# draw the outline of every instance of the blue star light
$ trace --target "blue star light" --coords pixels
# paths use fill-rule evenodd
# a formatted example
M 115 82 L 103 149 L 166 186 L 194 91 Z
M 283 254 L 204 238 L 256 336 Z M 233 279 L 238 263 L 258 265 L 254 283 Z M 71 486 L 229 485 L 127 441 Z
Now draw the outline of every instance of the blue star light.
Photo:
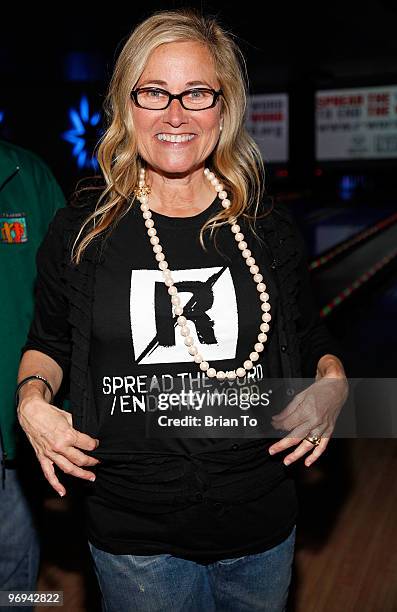
M 69 117 L 72 127 L 67 131 L 62 134 L 62 138 L 73 145 L 72 155 L 76 158 L 79 169 L 89 168 L 98 169 L 98 161 L 93 157 L 91 148 L 88 143 L 95 142 L 95 144 L 102 134 L 102 130 L 99 126 L 100 118 L 100 113 L 97 112 L 90 116 L 89 104 L 87 96 L 83 95 L 80 102 L 79 111 L 72 107 L 69 111 Z

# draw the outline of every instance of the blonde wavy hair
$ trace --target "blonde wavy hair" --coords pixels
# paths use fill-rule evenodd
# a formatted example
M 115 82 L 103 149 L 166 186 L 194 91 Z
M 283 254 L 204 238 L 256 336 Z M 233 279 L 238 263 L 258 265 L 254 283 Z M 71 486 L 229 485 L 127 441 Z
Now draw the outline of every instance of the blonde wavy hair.
M 213 230 L 243 215 L 249 220 L 249 225 L 256 218 L 263 195 L 264 185 L 264 169 L 261 154 L 255 142 L 245 130 L 244 125 L 248 86 L 248 78 L 244 56 L 230 33 L 223 29 L 215 18 L 204 16 L 191 9 L 157 11 L 136 27 L 129 37 L 118 57 L 104 104 L 104 108 L 108 126 L 97 147 L 97 157 L 106 185 L 102 191 L 94 210 L 83 223 L 74 242 L 72 250 L 72 262 L 79 263 L 86 248 L 96 237 L 112 229 L 134 204 L 133 194 L 138 182 L 142 160 L 139 156 L 131 106 L 130 93 L 138 81 L 152 52 L 162 44 L 184 41 L 195 41 L 205 45 L 212 56 L 216 73 L 223 95 L 220 99 L 222 103 L 223 129 L 217 144 L 207 163 L 221 180 L 230 195 L 231 205 L 228 209 L 223 209 L 204 224 L 200 232 L 200 241 L 204 249 L 203 232 L 209 228 Z

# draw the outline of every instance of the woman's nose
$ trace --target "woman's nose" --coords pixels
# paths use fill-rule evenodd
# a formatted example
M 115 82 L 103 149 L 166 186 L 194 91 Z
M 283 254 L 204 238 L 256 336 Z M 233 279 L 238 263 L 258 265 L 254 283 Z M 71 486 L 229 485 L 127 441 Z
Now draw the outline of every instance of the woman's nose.
M 165 120 L 174 126 L 177 126 L 185 122 L 186 118 L 185 115 L 186 111 L 182 106 L 179 100 L 173 99 L 170 104 L 166 110 L 166 115 Z

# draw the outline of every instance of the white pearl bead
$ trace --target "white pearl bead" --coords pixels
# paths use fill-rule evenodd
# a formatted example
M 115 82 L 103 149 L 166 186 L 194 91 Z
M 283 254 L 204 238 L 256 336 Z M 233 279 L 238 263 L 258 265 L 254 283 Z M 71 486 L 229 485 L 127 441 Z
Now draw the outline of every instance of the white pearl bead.
M 207 168 L 205 168 L 204 171 L 204 175 L 207 177 L 210 172 L 211 171 Z
M 227 192 L 223 190 L 218 193 L 218 197 L 222 200 L 226 199 L 227 197 Z
M 227 198 L 226 198 L 222 200 L 222 205 L 224 208 L 228 208 L 231 204 L 231 201 Z
M 243 365 L 246 371 L 247 370 L 252 369 L 253 365 L 252 361 L 250 360 L 246 360 Z
M 197 354 L 198 352 L 198 348 L 193 345 L 189 347 L 188 348 L 188 353 L 193 356 Z
M 218 181 L 217 182 L 214 186 L 215 186 L 215 190 L 218 192 L 222 191 L 224 188 L 223 184 Z
M 205 371 L 209 369 L 209 365 L 208 362 L 204 361 L 201 361 L 199 366 L 202 371 Z
M 271 305 L 267 302 L 264 302 L 261 306 L 262 311 L 267 312 L 271 309 Z
M 156 236 L 152 236 L 150 239 L 151 244 L 154 245 L 159 244 L 159 238 Z
M 160 270 L 161 268 L 162 273 L 165 278 L 171 278 L 171 271 L 167 268 L 162 266 L 161 264 L 164 264 L 168 262 L 160 262 L 159 265 Z
M 216 372 L 215 368 L 210 367 L 206 372 L 206 375 L 210 378 L 212 378 L 216 376 Z
M 259 354 L 255 351 L 253 352 L 251 352 L 249 357 L 252 362 L 253 360 L 253 362 L 258 360 L 259 358 Z
M 267 335 L 264 333 L 259 333 L 258 336 L 258 341 L 261 343 L 263 343 L 267 341 Z
M 247 248 L 242 251 L 242 254 L 243 258 L 247 258 L 251 256 L 251 251 Z
M 184 341 L 184 344 L 187 346 L 192 346 L 194 343 L 194 341 L 192 337 L 188 336 L 187 336 Z
M 246 264 L 251 267 L 255 265 L 255 259 L 252 257 L 250 257 L 246 259 Z
M 152 228 L 154 224 L 154 221 L 151 219 L 147 219 L 145 222 L 145 226 L 148 228 Z
M 140 198 L 139 202 L 140 201 L 142 205 L 146 205 L 148 202 L 148 197 L 144 195 Z
M 268 332 L 270 328 L 269 327 L 268 323 L 262 323 L 260 326 L 260 330 L 263 332 Z
M 254 347 L 255 351 L 259 353 L 263 351 L 264 349 L 264 347 L 262 343 L 259 342 L 254 345 Z
M 233 233 L 239 233 L 240 231 L 240 226 L 237 224 L 233 224 L 231 227 L 232 234 Z
M 186 326 L 182 326 L 180 329 L 180 334 L 185 337 L 189 335 L 190 332 L 188 327 Z
M 271 316 L 269 312 L 264 312 L 262 316 L 262 320 L 267 323 L 271 320 Z
M 164 281 L 165 285 L 168 287 L 170 287 L 174 285 L 174 282 L 172 278 L 171 277 L 167 277 Z
M 165 272 L 166 271 L 168 267 L 168 263 L 164 260 L 165 261 L 160 261 L 158 265 L 159 269 L 163 272 Z
M 266 287 L 267 286 L 263 283 L 258 283 L 257 286 L 257 290 L 261 293 L 265 291 Z
M 244 250 L 246 250 L 248 245 L 247 244 L 245 241 L 240 241 L 238 244 L 238 248 L 243 251 Z
M 246 371 L 245 368 L 241 367 L 238 367 L 236 371 L 236 375 L 239 377 L 244 377 L 246 375 Z
M 235 371 L 231 370 L 233 371 L 230 371 L 226 372 L 226 378 L 229 380 L 235 380 L 237 376 Z
M 177 320 L 177 324 L 181 326 L 185 325 L 187 321 L 186 317 L 184 316 L 179 316 Z
M 149 211 L 149 205 L 146 203 L 142 203 L 140 206 L 141 211 L 144 212 Z
M 253 277 L 254 282 L 258 283 L 262 282 L 263 278 L 262 274 L 255 274 Z
M 183 308 L 180 306 L 176 306 L 174 309 L 175 316 L 176 315 L 182 315 L 183 311 Z
M 224 380 L 226 377 L 226 373 L 223 371 L 221 370 L 216 373 L 216 378 L 219 380 Z
M 176 295 L 177 293 L 177 289 L 176 287 L 172 285 L 173 286 L 169 286 L 168 291 L 169 294 L 172 295 Z
M 213 172 L 209 172 L 207 175 L 207 179 L 211 182 L 215 177 L 215 174 Z
M 152 216 L 152 214 L 150 210 L 147 210 L 143 212 L 143 218 L 148 219 L 150 219 Z
M 266 301 L 269 299 L 269 294 L 267 292 L 264 292 L 260 293 L 260 300 L 265 302 Z
M 165 260 L 165 256 L 163 252 L 160 252 L 155 254 L 155 257 L 158 262 L 164 261 Z
M 203 357 L 198 353 L 197 352 L 194 356 L 194 361 L 197 363 L 199 363 L 203 361 Z
M 251 274 L 255 275 L 256 274 L 259 272 L 259 267 L 256 265 L 252 265 L 250 268 L 250 270 Z
M 244 240 L 244 234 L 240 232 L 239 232 L 235 234 L 235 240 L 238 242 Z
M 162 251 L 162 246 L 159 244 L 155 244 L 153 247 L 153 251 L 154 253 L 158 253 Z
M 177 295 L 173 295 L 171 298 L 171 303 L 176 306 L 180 305 L 180 297 Z
M 157 233 L 156 229 L 153 227 L 152 227 L 148 229 L 147 234 L 151 237 L 156 235 Z

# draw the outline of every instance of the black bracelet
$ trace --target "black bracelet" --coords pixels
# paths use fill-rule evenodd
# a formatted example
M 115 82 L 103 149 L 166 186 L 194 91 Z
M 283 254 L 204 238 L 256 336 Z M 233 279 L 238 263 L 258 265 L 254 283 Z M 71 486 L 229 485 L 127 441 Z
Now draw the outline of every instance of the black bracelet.
M 23 379 L 18 385 L 15 392 L 15 403 L 16 407 L 18 407 L 19 401 L 19 392 L 22 386 L 28 382 L 28 381 L 36 379 L 41 381 L 46 385 L 49 390 L 51 394 L 50 402 L 48 403 L 52 404 L 54 396 L 52 387 L 50 383 L 43 377 L 39 375 L 32 375 Z

